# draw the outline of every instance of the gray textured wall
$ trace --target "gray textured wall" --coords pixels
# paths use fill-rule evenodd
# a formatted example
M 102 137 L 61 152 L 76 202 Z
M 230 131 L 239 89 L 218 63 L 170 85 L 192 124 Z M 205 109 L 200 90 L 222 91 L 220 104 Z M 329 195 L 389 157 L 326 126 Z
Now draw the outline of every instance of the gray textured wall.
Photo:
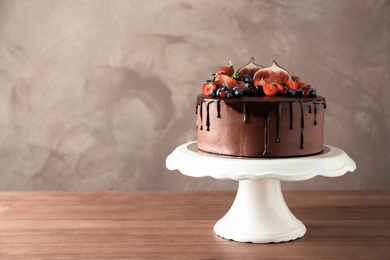
M 285 189 L 390 189 L 390 141 L 388 133 L 390 126 L 389 92 L 390 72 L 390 1 L 369 1 L 365 0 L 343 1 L 171 1 L 2 1 L 0 5 L 0 190 L 63 190 L 104 189 L 114 190 L 189 189 L 235 189 L 237 182 L 187 177 L 165 169 L 165 157 L 179 144 L 196 139 L 195 124 L 195 98 L 203 81 L 220 65 L 232 60 L 237 66 L 244 64 L 253 55 L 258 63 L 267 66 L 271 58 L 312 84 L 328 101 L 326 120 L 326 143 L 344 149 L 357 163 L 358 171 L 338 178 L 317 177 L 308 181 L 282 184 Z

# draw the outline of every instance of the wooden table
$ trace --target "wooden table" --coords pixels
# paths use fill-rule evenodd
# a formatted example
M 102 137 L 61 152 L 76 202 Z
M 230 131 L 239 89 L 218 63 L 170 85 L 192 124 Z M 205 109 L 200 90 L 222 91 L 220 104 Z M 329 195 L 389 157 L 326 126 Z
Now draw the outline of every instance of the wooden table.
M 39 192 L 0 192 L 0 259 L 99 259 L 127 259 L 131 258 L 144 259 L 279 259 L 285 257 L 292 259 L 390 259 L 390 191 L 284 191 L 285 199 L 294 215 L 304 223 L 308 230 L 303 238 L 291 242 L 275 244 L 261 244 L 243 243 L 225 240 L 214 234 L 213 225 L 226 213 L 234 199 L 235 191 L 187 192 Z

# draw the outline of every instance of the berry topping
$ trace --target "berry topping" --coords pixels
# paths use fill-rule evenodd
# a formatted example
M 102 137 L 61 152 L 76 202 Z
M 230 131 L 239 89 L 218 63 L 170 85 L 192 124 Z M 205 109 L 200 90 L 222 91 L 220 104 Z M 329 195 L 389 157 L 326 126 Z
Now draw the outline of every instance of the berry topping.
M 265 95 L 264 90 L 262 85 L 258 85 L 254 87 L 256 89 L 256 93 L 260 95 L 264 95 L 264 93 Z
M 266 96 L 272 96 L 274 95 L 279 91 L 277 83 L 270 83 L 266 82 L 263 86 L 263 90 Z
M 242 81 L 249 84 L 253 84 L 254 82 L 251 76 L 249 75 L 245 75 L 242 80 L 244 80 Z
M 221 90 L 220 92 L 219 90 L 219 95 L 217 95 L 221 98 L 225 98 L 227 96 L 227 92 L 225 90 Z
M 222 79 L 222 86 L 225 86 L 229 88 L 229 89 L 233 89 L 233 88 L 238 85 L 237 80 L 236 80 L 232 77 L 225 75 L 220 75 Z
M 298 82 L 296 81 L 292 78 L 290 79 L 289 79 L 285 81 L 285 85 L 290 89 L 294 90 L 298 89 Z
M 234 72 L 234 69 L 231 61 L 229 59 L 230 66 L 228 67 L 220 67 L 218 71 L 217 70 L 217 74 L 220 74 L 230 76 L 230 77 L 233 76 Z
M 309 96 L 312 97 L 316 97 L 317 95 L 316 90 L 313 88 L 309 88 Z
M 303 89 L 302 91 L 302 95 L 301 93 L 302 97 L 308 97 L 309 95 L 309 90 L 307 89 Z
M 293 97 L 296 95 L 296 90 L 292 89 L 288 89 L 287 91 L 287 95 Z
M 242 97 L 244 95 L 244 91 L 242 90 L 236 89 L 234 93 L 235 96 L 238 97 Z
M 285 88 L 282 90 L 278 90 L 278 95 L 282 96 L 286 96 L 287 94 L 287 90 Z
M 274 60 L 271 60 L 271 65 L 265 68 L 254 63 L 254 58 L 251 58 L 250 62 L 242 67 L 237 71 L 235 71 L 230 60 L 230 67 L 220 67 L 216 73 L 212 74 L 212 78 L 206 81 L 202 86 L 202 92 L 206 97 L 227 98 L 239 98 L 243 96 L 253 95 L 262 96 L 274 96 L 274 95 L 290 97 L 317 97 L 317 91 L 309 85 L 304 82 L 297 76 L 288 74 L 288 71 L 279 66 Z
M 298 88 L 296 91 L 296 92 L 295 96 L 300 97 L 302 96 L 303 89 L 302 88 Z
M 243 88 L 243 94 L 248 96 L 249 95 L 251 94 L 251 89 L 247 87 L 245 88 Z
M 207 82 L 203 84 L 202 89 L 202 93 L 206 96 L 213 96 L 214 91 L 218 90 L 217 89 L 217 87 L 215 83 L 209 82 Z

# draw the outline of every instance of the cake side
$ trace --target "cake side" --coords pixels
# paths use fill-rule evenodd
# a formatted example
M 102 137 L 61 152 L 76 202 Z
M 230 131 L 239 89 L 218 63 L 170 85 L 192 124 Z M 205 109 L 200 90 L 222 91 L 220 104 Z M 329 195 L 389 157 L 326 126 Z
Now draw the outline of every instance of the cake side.
M 196 110 L 197 115 L 198 149 L 205 152 L 230 156 L 268 158 L 289 157 L 304 156 L 321 153 L 323 149 L 324 111 L 326 107 L 326 101 L 324 97 L 306 98 L 307 99 L 281 97 L 273 98 L 254 96 L 237 99 L 228 99 L 212 98 L 198 95 Z

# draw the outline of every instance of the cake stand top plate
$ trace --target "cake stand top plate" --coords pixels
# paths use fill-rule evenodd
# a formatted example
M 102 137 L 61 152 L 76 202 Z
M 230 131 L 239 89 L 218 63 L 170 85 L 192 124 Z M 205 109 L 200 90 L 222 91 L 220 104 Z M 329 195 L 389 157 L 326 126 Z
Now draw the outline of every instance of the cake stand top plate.
M 166 167 L 170 170 L 179 170 L 182 174 L 193 177 L 204 177 L 208 176 L 218 179 L 229 179 L 238 181 L 243 180 L 278 179 L 284 181 L 298 181 L 310 179 L 316 176 L 337 177 L 349 172 L 353 172 L 356 168 L 355 162 L 342 150 L 338 148 L 330 146 L 324 146 L 324 152 L 320 154 L 311 156 L 291 158 L 274 158 L 270 159 L 256 158 L 237 158 L 206 154 L 198 152 L 196 141 L 183 144 L 177 147 L 166 159 Z

